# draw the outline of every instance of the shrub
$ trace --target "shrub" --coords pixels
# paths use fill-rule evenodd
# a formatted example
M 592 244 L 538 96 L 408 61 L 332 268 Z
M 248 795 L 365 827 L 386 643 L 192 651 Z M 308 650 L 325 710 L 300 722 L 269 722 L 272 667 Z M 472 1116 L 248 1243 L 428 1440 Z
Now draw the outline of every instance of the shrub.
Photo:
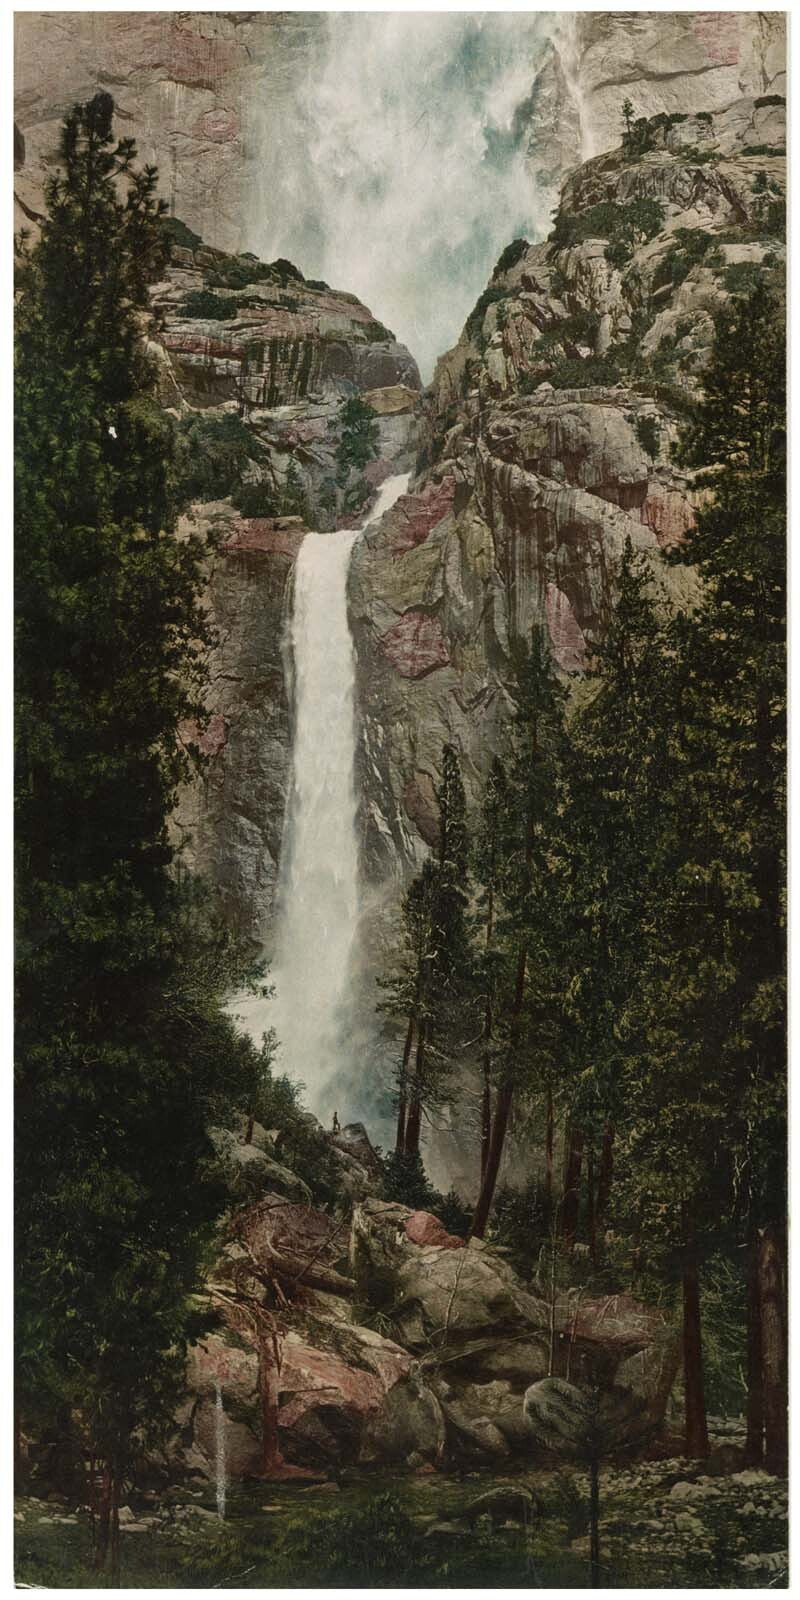
M 427 1176 L 419 1153 L 412 1155 L 392 1152 L 381 1158 L 383 1172 L 382 1185 L 382 1197 L 417 1210 L 424 1210 L 436 1216 L 447 1230 L 461 1237 L 466 1237 L 470 1227 L 472 1214 L 452 1188 L 445 1197 L 431 1184 Z
M 337 468 L 337 481 L 340 487 L 344 487 L 351 471 L 362 471 L 366 464 L 377 455 L 379 446 L 379 431 L 376 412 L 357 395 L 348 399 L 337 419 L 341 428 L 341 438 L 336 452 Z
M 637 439 L 640 445 L 654 461 L 658 453 L 660 436 L 660 426 L 657 418 L 652 415 L 640 415 L 636 417 L 634 426 Z
M 263 448 L 237 415 L 231 413 L 210 416 L 194 413 L 178 422 L 176 433 L 176 491 L 180 502 L 185 503 L 193 499 L 219 499 L 229 495 L 246 471 L 251 462 L 263 459 Z
M 618 383 L 621 375 L 618 362 L 613 352 L 609 352 L 604 356 L 592 355 L 585 359 L 566 357 L 556 362 L 550 374 L 549 380 L 555 388 L 580 388 L 592 386 L 612 386 Z
M 470 339 L 476 338 L 481 332 L 485 313 L 489 306 L 505 298 L 507 293 L 503 288 L 490 284 L 480 295 L 465 324 L 465 331 Z
M 654 290 L 669 284 L 676 287 L 684 281 L 693 267 L 703 261 L 709 249 L 714 243 L 713 235 L 703 230 L 683 228 L 676 231 L 674 243 L 666 253 L 657 267 L 653 280 Z
M 176 217 L 165 217 L 163 223 L 163 227 L 169 238 L 171 243 L 182 248 L 193 250 L 202 245 L 203 241 L 199 235 L 192 230 L 180 219 Z
M 491 1231 L 492 1241 L 507 1250 L 512 1265 L 525 1277 L 531 1276 L 537 1264 L 542 1247 L 549 1238 L 553 1221 L 553 1200 L 548 1197 L 543 1184 L 538 1179 L 531 1179 L 522 1190 L 506 1185 L 498 1190 L 495 1201 Z
M 728 292 L 735 295 L 740 294 L 749 295 L 757 288 L 762 278 L 762 268 L 754 262 L 742 262 L 728 266 L 725 270 L 723 277 L 724 286 Z
M 180 308 L 183 315 L 193 319 L 216 320 L 229 320 L 237 316 L 238 306 L 234 300 L 224 298 L 206 289 L 200 289 L 187 295 Z
M 502 252 L 493 270 L 491 277 L 492 282 L 512 269 L 523 257 L 530 247 L 528 241 L 523 238 L 516 238 Z
M 786 153 L 786 146 L 777 146 L 762 143 L 744 146 L 741 153 L 746 156 L 755 156 L 759 155 L 766 156 L 785 157 Z
M 241 483 L 235 488 L 231 497 L 234 505 L 245 518 L 271 517 L 278 514 L 278 501 L 273 486 L 265 481 Z
M 283 281 L 292 280 L 302 283 L 306 282 L 302 273 L 293 263 L 284 258 L 278 258 L 270 264 L 270 269 L 273 274 Z
M 361 326 L 368 342 L 385 342 L 394 340 L 394 334 L 381 323 L 376 320 L 372 320 Z
M 786 97 L 775 94 L 761 96 L 755 99 L 754 106 L 758 109 L 771 106 L 786 105 Z
M 207 274 L 207 284 L 213 288 L 224 287 L 234 289 L 242 289 L 250 285 L 273 277 L 271 269 L 253 257 L 243 255 L 231 257 L 220 261 Z

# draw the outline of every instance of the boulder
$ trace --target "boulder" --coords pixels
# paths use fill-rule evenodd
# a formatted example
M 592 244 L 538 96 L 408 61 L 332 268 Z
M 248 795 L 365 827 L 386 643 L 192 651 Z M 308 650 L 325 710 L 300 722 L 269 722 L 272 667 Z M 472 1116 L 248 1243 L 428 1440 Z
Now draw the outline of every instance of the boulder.
M 284 1195 L 290 1200 L 298 1202 L 311 1202 L 311 1192 L 307 1184 L 298 1175 L 269 1156 L 264 1149 L 253 1143 L 246 1143 L 242 1134 L 223 1128 L 209 1128 L 209 1136 L 232 1191 L 243 1196 L 253 1196 L 270 1189 Z

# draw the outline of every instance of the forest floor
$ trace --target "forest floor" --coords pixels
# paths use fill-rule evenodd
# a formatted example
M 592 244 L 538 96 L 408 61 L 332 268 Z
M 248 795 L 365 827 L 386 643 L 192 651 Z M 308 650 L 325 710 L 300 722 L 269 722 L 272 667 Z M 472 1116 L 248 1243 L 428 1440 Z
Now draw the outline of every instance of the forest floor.
M 214 1488 L 170 1490 L 159 1496 L 141 1496 L 121 1514 L 121 1587 L 369 1587 L 582 1588 L 588 1586 L 588 1484 L 578 1471 L 524 1471 L 412 1477 L 352 1470 L 335 1482 L 249 1485 L 228 1490 L 225 1520 L 217 1515 Z M 714 1479 L 702 1474 L 702 1465 L 675 1458 L 601 1473 L 601 1554 L 603 1587 L 779 1588 L 788 1583 L 786 1482 L 752 1470 Z M 87 1515 L 68 1511 L 56 1501 L 28 1498 L 16 1501 L 16 1582 L 35 1586 L 86 1587 L 99 1583 L 90 1566 L 90 1530 Z M 494 1528 L 486 1515 L 470 1523 L 465 1513 L 477 1496 L 500 1485 L 529 1486 L 539 1507 L 527 1527 L 510 1520 Z

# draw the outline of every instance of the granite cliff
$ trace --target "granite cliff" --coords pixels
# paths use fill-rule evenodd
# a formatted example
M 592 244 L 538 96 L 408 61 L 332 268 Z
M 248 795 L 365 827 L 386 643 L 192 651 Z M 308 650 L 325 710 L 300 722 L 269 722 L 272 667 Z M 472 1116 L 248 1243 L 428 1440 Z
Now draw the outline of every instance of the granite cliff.
M 614 601 L 615 567 L 626 536 L 646 553 L 666 590 L 689 581 L 664 568 L 659 552 L 691 526 L 697 491 L 669 454 L 685 407 L 700 388 L 715 309 L 759 275 L 780 272 L 783 258 L 784 120 L 784 19 L 777 13 L 556 13 L 510 123 L 533 181 L 560 194 L 556 226 L 548 242 L 510 244 L 424 397 L 413 358 L 355 297 L 306 280 L 298 267 L 242 254 L 257 149 L 248 135 L 253 96 L 290 97 L 301 65 L 319 46 L 319 18 L 301 13 L 143 13 L 22 14 L 17 20 L 15 182 L 23 220 L 35 222 L 61 116 L 71 100 L 107 86 L 143 157 L 159 164 L 179 238 L 168 277 L 154 289 L 150 347 L 160 366 L 161 399 L 186 431 L 188 449 L 202 459 L 215 425 L 239 426 L 249 441 L 236 469 L 250 497 L 200 483 L 186 522 L 215 532 L 208 591 L 220 638 L 212 662 L 206 769 L 176 819 L 196 863 L 215 881 L 231 918 L 255 936 L 268 925 L 283 823 L 290 728 L 281 640 L 287 584 L 303 528 L 364 519 L 375 487 L 392 472 L 415 470 L 408 493 L 356 548 L 349 598 L 359 664 L 362 854 L 372 882 L 405 877 L 437 834 L 435 791 L 443 742 L 451 739 L 461 751 L 469 799 L 474 800 L 509 704 L 509 641 L 544 618 L 561 671 L 579 676 Z M 378 444 L 366 467 L 338 484 L 344 405 L 358 395 L 377 418 Z M 633 101 L 634 132 L 621 149 L 621 100 Z

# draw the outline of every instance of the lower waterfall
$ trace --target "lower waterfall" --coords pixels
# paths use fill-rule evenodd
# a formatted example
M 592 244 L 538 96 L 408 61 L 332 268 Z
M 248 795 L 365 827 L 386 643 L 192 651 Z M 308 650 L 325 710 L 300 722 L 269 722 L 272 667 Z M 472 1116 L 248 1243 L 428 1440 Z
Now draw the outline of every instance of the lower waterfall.
M 272 1027 L 278 1039 L 277 1068 L 305 1085 L 307 1106 L 324 1121 L 336 1110 L 348 1112 L 337 1093 L 349 1076 L 347 1025 L 359 912 L 359 875 L 354 768 L 356 741 L 355 696 L 355 658 L 347 614 L 347 578 L 351 551 L 362 529 L 306 534 L 296 560 L 289 640 L 293 689 L 293 739 L 291 775 L 282 847 L 270 1001 L 238 1000 L 232 1009 L 255 1039 Z M 392 476 L 383 485 L 368 521 L 377 520 L 406 490 L 410 474 Z

